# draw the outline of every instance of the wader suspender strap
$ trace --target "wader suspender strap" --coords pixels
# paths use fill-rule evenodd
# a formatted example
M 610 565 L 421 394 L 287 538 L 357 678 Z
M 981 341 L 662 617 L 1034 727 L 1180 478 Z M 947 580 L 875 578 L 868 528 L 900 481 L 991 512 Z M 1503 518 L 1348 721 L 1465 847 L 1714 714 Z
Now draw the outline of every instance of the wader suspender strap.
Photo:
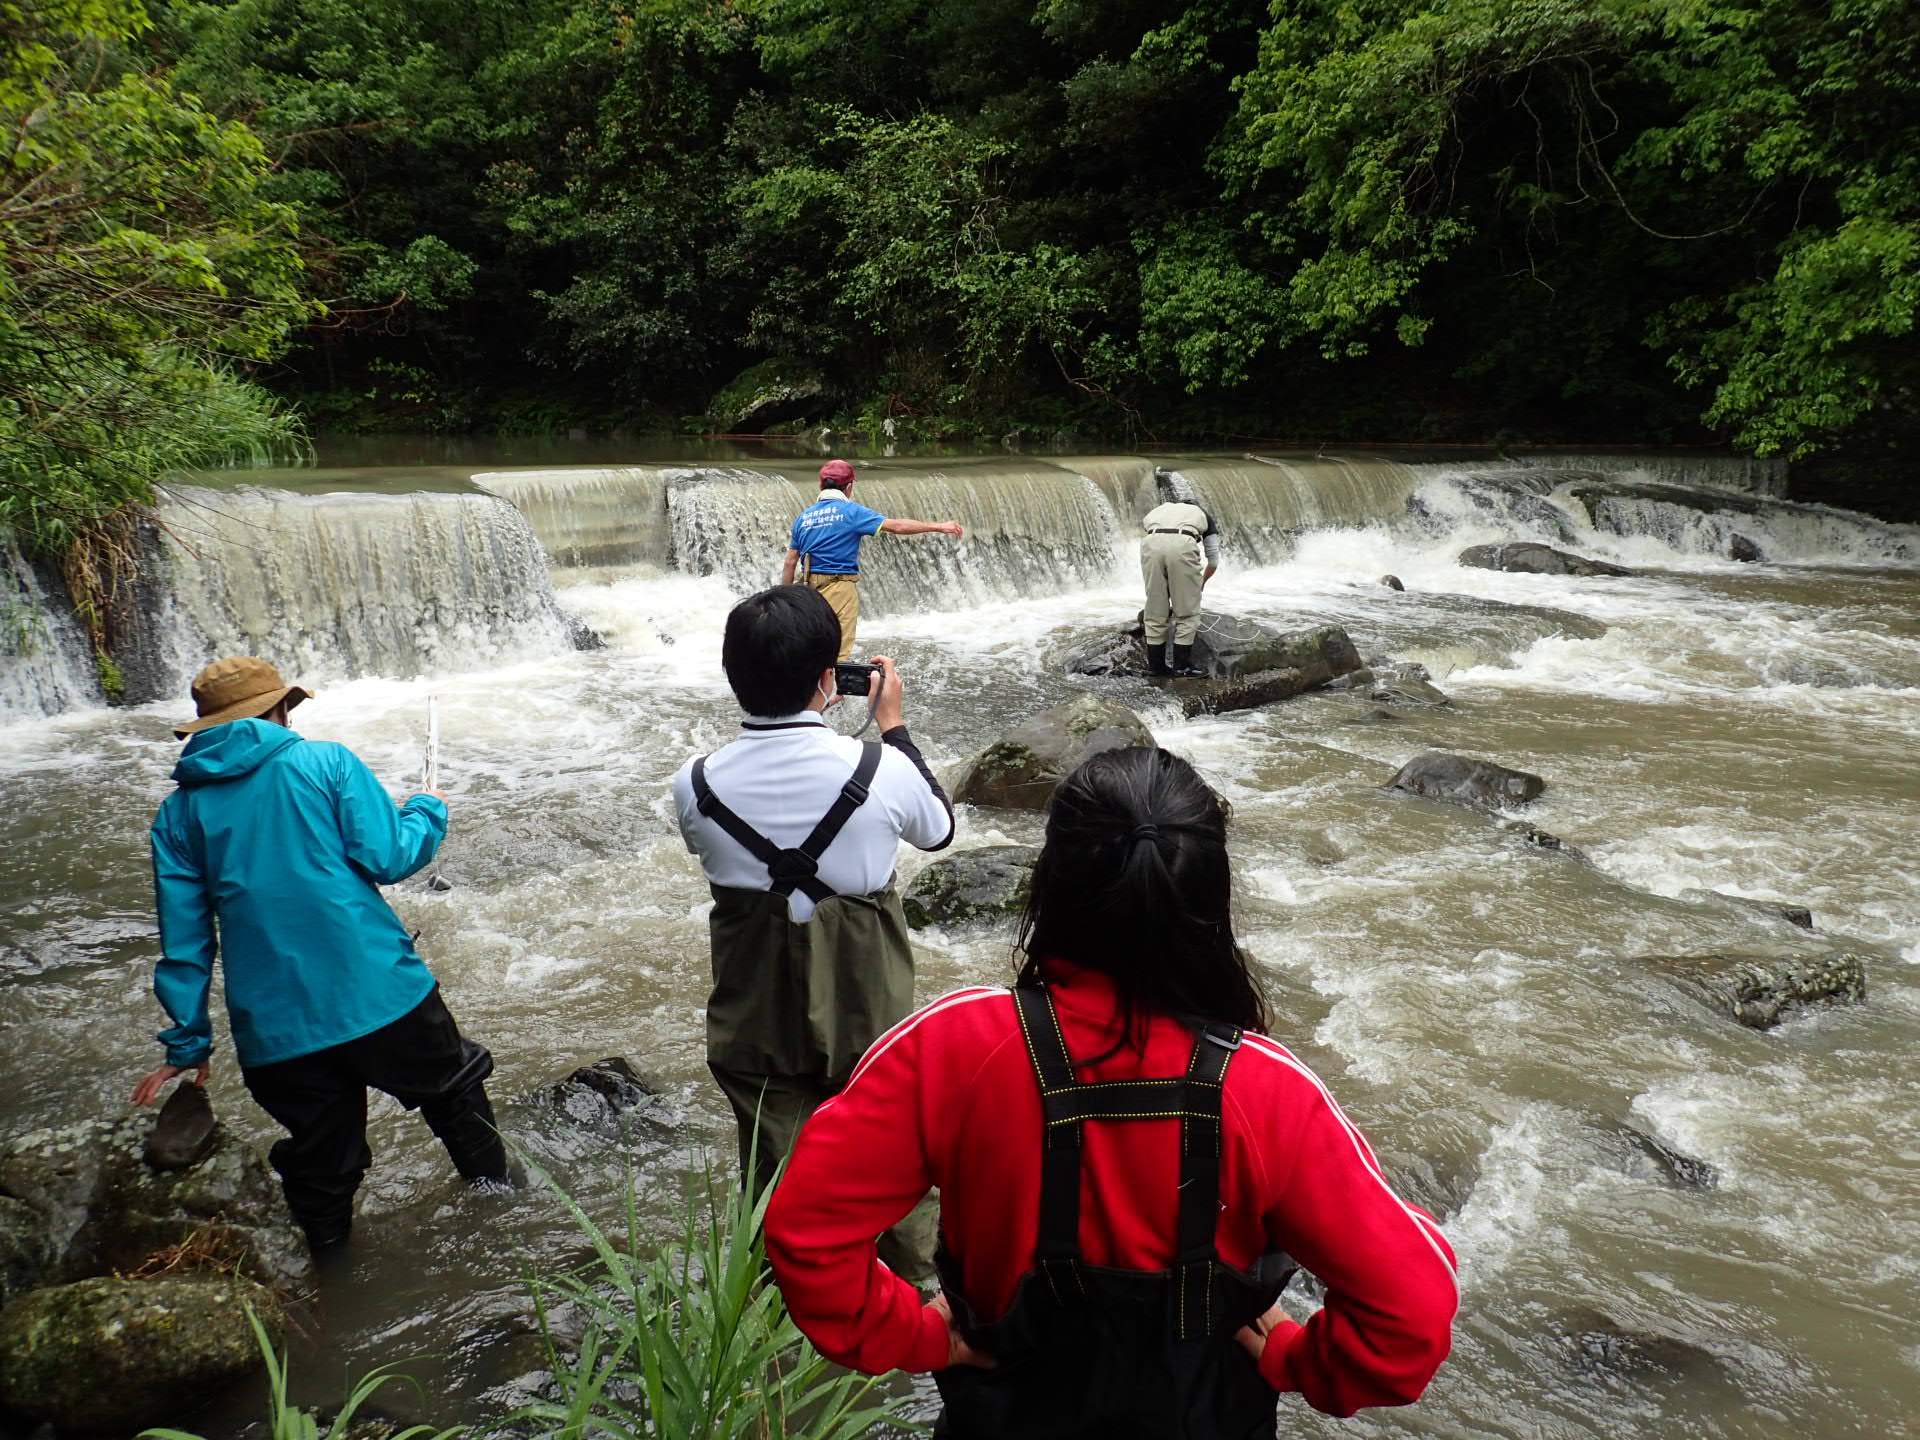
M 782 850 L 724 805 L 713 792 L 704 775 L 705 755 L 695 759 L 691 775 L 697 809 L 766 866 L 772 878 L 771 893 L 784 897 L 797 888 L 818 904 L 837 893 L 817 878 L 818 861 L 851 816 L 870 796 L 869 785 L 880 763 L 882 745 L 867 741 L 855 770 L 823 817 L 797 848 Z
M 1218 1257 L 1213 1243 L 1219 1204 L 1219 1172 L 1222 1151 L 1220 1109 L 1225 1072 L 1242 1039 L 1239 1029 L 1209 1024 L 1201 1031 L 1184 1078 L 1077 1083 L 1054 1005 L 1044 988 L 1022 988 L 1013 991 L 1024 1039 L 1042 1096 L 1045 1131 L 1036 1262 L 1060 1304 L 1085 1296 L 1079 1265 L 1079 1226 L 1082 1126 L 1088 1120 L 1180 1119 L 1182 1125 L 1180 1198 L 1176 1262 L 1176 1334 L 1182 1340 L 1210 1335 L 1213 1326 L 1212 1273 Z

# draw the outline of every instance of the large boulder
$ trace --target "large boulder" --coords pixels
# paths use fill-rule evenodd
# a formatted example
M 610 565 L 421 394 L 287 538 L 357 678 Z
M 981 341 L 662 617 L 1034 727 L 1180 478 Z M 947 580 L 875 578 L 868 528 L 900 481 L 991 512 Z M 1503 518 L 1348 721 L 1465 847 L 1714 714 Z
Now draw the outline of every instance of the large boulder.
M 1057 783 L 1092 755 L 1111 749 L 1155 745 L 1154 737 L 1139 716 L 1124 706 L 1098 695 L 1087 694 L 1031 717 L 970 760 L 952 792 L 956 802 L 1006 809 L 1044 810 Z
M 285 1328 L 281 1309 L 270 1290 L 234 1276 L 202 1275 L 182 1278 L 134 1279 L 100 1277 L 31 1292 L 0 1311 L 0 1405 L 33 1419 L 50 1421 L 60 1430 L 126 1432 L 147 1423 L 176 1422 L 206 1400 L 211 1392 L 259 1369 L 263 1360 L 248 1314 L 257 1316 L 276 1344 Z
M 1486 810 L 1527 804 L 1543 792 L 1546 784 L 1541 777 L 1484 761 L 1438 751 L 1428 751 L 1409 760 L 1383 788 L 1395 789 L 1437 800 L 1445 800 Z
M 761 362 L 741 373 L 710 400 L 707 414 L 712 423 L 726 433 L 761 434 L 775 424 L 816 419 L 832 408 L 832 397 L 818 372 L 802 363 L 775 358 Z
M 169 1247 L 195 1245 L 243 1256 L 242 1272 L 263 1284 L 289 1292 L 305 1291 L 312 1281 L 312 1259 L 304 1238 L 288 1211 L 277 1179 L 263 1159 L 217 1124 L 201 1158 L 184 1168 L 156 1170 L 146 1156 L 159 1116 L 142 1109 L 117 1120 L 99 1120 L 20 1136 L 0 1147 L 0 1194 L 15 1198 L 34 1214 L 43 1262 L 31 1283 L 51 1284 L 132 1269 Z
M 1211 680 L 1234 680 L 1277 671 L 1297 671 L 1303 676 L 1299 689 L 1309 689 L 1362 666 L 1361 656 L 1344 630 L 1330 625 L 1290 631 L 1245 618 L 1203 611 L 1191 662 Z M 1145 676 L 1147 667 L 1142 625 L 1137 621 L 1119 630 L 1090 637 L 1069 650 L 1065 664 L 1070 673 L 1089 675 Z
M 1625 576 L 1634 573 L 1628 569 L 1556 549 L 1536 542 L 1510 542 L 1469 547 L 1458 554 L 1457 563 L 1469 567 L 1520 573 L 1575 576 Z
M 1768 955 L 1720 953 L 1691 956 L 1645 956 L 1637 962 L 1675 978 L 1690 994 L 1749 1028 L 1770 1030 L 1789 1010 L 1816 1005 L 1863 1002 L 1866 997 L 1865 963 L 1862 955 L 1840 952 L 1820 956 Z
M 1028 845 L 989 846 L 942 856 L 924 868 L 902 899 L 908 925 L 914 929 L 998 921 L 1021 913 L 1026 903 L 1039 851 Z

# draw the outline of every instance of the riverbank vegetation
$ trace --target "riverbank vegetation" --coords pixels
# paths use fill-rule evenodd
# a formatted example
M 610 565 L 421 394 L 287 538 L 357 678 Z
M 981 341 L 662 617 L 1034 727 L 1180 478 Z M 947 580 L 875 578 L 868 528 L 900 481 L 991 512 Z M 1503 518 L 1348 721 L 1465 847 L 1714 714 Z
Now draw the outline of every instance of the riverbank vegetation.
M 840 1440 L 920 1433 L 924 1428 L 906 1418 L 907 1399 L 876 1381 L 831 1365 L 808 1345 L 769 1279 L 761 1227 L 770 1190 L 756 1196 L 712 1173 L 690 1192 L 680 1235 L 656 1249 L 629 1182 L 626 1208 L 615 1226 L 602 1226 L 545 1175 L 539 1176 L 576 1222 L 591 1254 L 576 1269 L 532 1275 L 528 1282 L 549 1376 L 544 1395 L 493 1421 L 447 1429 L 380 1422 L 398 1440 L 452 1440 L 458 1436 L 549 1436 L 565 1440 Z M 308 1440 L 359 1433 L 354 1422 L 384 1386 L 411 1383 L 400 1364 L 384 1365 L 362 1377 L 331 1417 L 319 1417 L 289 1401 L 288 1359 L 256 1319 L 253 1326 L 267 1368 L 268 1433 L 276 1440 Z M 202 1440 L 178 1429 L 149 1429 L 154 1440 Z
M 104 503 L 206 450 L 286 442 L 288 420 L 239 385 L 264 385 L 320 429 L 708 429 L 829 422 L 912 437 L 1212 440 L 1706 442 L 1794 455 L 1911 422 L 1920 259 L 1920 18 L 1892 0 L 1475 0 L 1443 7 L 1197 0 L 286 0 L 28 0 L 5 11 L 7 162 L 1 206 L 0 424 L 32 441 L 6 472 L 13 511 L 70 513 L 56 470 Z M 49 225 L 68 226 L 85 258 L 48 266 Z M 767 404 L 742 406 L 734 378 L 757 366 Z

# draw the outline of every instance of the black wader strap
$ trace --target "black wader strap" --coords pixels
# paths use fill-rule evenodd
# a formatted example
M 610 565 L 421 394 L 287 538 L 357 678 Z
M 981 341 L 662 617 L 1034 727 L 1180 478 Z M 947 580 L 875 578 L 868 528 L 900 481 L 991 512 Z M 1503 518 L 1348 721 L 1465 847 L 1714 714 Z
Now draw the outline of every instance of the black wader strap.
M 880 762 L 882 746 L 876 742 L 867 742 L 855 769 L 826 813 L 798 848 L 782 850 L 719 801 L 703 774 L 706 756 L 696 757 L 690 776 L 698 810 L 766 866 L 773 881 L 770 892 L 784 897 L 797 888 L 818 904 L 837 893 L 817 878 L 818 861 L 851 816 L 870 796 L 869 786 Z
M 1036 1262 L 1061 1304 L 1084 1295 L 1079 1248 L 1082 1125 L 1089 1120 L 1180 1119 L 1182 1126 L 1181 1182 L 1176 1261 L 1177 1332 L 1180 1339 L 1211 1334 L 1215 1223 L 1218 1215 L 1221 1144 L 1220 1103 L 1226 1069 L 1242 1033 L 1230 1027 L 1207 1026 L 1198 1039 L 1185 1077 L 1082 1083 L 1076 1080 L 1055 1007 L 1044 988 L 1016 988 L 1013 993 L 1024 1039 L 1042 1096 L 1045 1131 Z
M 1182 1340 L 1211 1336 L 1214 1324 L 1213 1277 L 1219 1259 L 1214 1240 L 1219 1209 L 1219 1179 L 1223 1155 L 1221 1104 L 1227 1067 L 1242 1041 L 1241 1030 L 1211 1023 L 1203 1027 L 1196 1042 L 1186 1077 L 1189 1103 L 1182 1117 L 1180 1202 L 1177 1239 L 1176 1336 Z

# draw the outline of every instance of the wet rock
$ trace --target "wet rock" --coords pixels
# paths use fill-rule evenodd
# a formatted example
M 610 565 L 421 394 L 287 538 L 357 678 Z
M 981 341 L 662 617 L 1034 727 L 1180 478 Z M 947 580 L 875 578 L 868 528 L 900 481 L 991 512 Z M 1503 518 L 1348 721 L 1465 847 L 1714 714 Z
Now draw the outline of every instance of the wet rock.
M 1366 687 L 1366 694 L 1373 703 L 1402 709 L 1429 709 L 1452 708 L 1454 701 L 1431 683 L 1431 676 L 1424 666 L 1410 662 L 1372 667 L 1372 683 Z
M 1003 920 L 1021 913 L 1026 903 L 1039 850 L 1031 846 L 1009 845 L 987 847 L 945 855 L 925 867 L 902 899 L 907 924 L 914 929 Z
M 577 651 L 594 651 L 606 648 L 607 642 L 604 634 L 590 625 L 582 618 L 569 612 L 562 611 L 562 617 L 566 625 L 570 646 Z
M 1178 678 L 1162 682 L 1162 688 L 1178 697 L 1185 717 L 1255 708 L 1288 699 L 1318 687 L 1317 672 L 1294 669 L 1262 671 L 1232 679 Z
M 1618 1134 L 1628 1149 L 1635 1170 L 1644 1167 L 1668 1182 L 1684 1188 L 1713 1189 L 1718 1187 L 1720 1177 L 1716 1167 L 1708 1162 L 1686 1154 L 1665 1143 L 1641 1127 L 1630 1122 L 1619 1127 Z
M 1250 678 L 1266 672 L 1298 671 L 1308 678 L 1302 688 L 1309 688 L 1361 667 L 1360 655 L 1345 631 L 1333 625 L 1287 631 L 1253 620 L 1203 611 L 1191 661 L 1210 681 Z M 1088 675 L 1147 675 L 1142 626 L 1137 622 L 1121 630 L 1091 637 L 1070 650 L 1064 663 L 1069 673 Z
M 276 1344 L 285 1328 L 281 1310 L 271 1291 L 235 1277 L 196 1276 L 142 1280 L 101 1277 L 32 1292 L 0 1311 L 0 1405 L 65 1430 L 128 1430 L 152 1422 L 175 1422 L 209 1398 L 210 1393 L 259 1369 L 264 1361 L 247 1315 L 256 1314 Z
M 1515 818 L 1499 817 L 1498 823 L 1501 830 L 1512 836 L 1523 845 L 1536 849 L 1560 854 L 1584 864 L 1589 862 L 1584 852 L 1553 834 Z
M 999 808 L 1044 810 L 1057 783 L 1091 755 L 1112 749 L 1156 744 L 1151 732 L 1137 714 L 1114 701 L 1089 694 L 1029 718 L 969 761 L 952 792 L 955 802 Z
M 1621 1374 L 1660 1372 L 1682 1376 L 1695 1376 L 1723 1370 L 1723 1362 L 1701 1340 L 1676 1333 L 1661 1333 L 1649 1327 L 1631 1327 L 1595 1310 L 1570 1316 L 1567 1340 L 1576 1364 L 1583 1369 Z
M 1470 547 L 1458 554 L 1457 563 L 1469 567 L 1518 573 L 1576 576 L 1625 576 L 1634 573 L 1628 569 L 1577 555 L 1534 542 L 1511 542 Z
M 1723 910 L 1736 910 L 1772 921 L 1778 920 L 1804 930 L 1814 930 L 1814 917 L 1809 907 L 1774 902 L 1748 897 L 1738 896 L 1719 891 L 1688 889 L 1680 892 L 1677 898 L 1688 902 L 1710 905 Z
M 658 1088 L 623 1057 L 607 1057 L 575 1070 L 564 1079 L 531 1096 L 529 1101 L 575 1124 L 597 1129 L 656 1098 Z
M 304 1237 L 288 1213 L 278 1180 L 262 1157 L 215 1124 L 213 1142 L 202 1159 L 185 1169 L 156 1170 L 146 1161 L 147 1143 L 159 1117 L 143 1109 L 116 1121 L 101 1120 L 17 1137 L 0 1148 L 0 1193 L 16 1197 L 35 1213 L 48 1257 L 42 1283 L 58 1283 L 134 1269 L 168 1247 L 195 1245 L 244 1256 L 243 1273 L 264 1284 L 293 1294 L 311 1285 L 312 1261 Z
M 1465 1206 L 1480 1178 L 1478 1161 L 1468 1156 L 1453 1160 L 1437 1160 L 1431 1157 L 1420 1157 L 1388 1166 L 1388 1178 L 1395 1193 L 1442 1222 L 1449 1220 Z
M 4 1307 L 12 1298 L 34 1287 L 47 1272 L 51 1259 L 49 1238 L 39 1214 L 25 1202 L 10 1196 L 0 1195 L 0 1307 Z
M 1765 556 L 1758 544 L 1745 535 L 1735 533 L 1730 536 L 1728 544 L 1728 557 L 1738 562 L 1751 563 L 1764 561 Z
M 143 1148 L 146 1161 L 154 1170 L 182 1170 L 198 1163 L 210 1154 L 218 1138 L 216 1121 L 204 1087 L 189 1080 L 178 1084 L 162 1107 Z
M 1407 762 L 1383 788 L 1396 789 L 1438 800 L 1445 800 L 1484 809 L 1527 804 L 1544 791 L 1545 783 L 1541 777 L 1489 762 L 1438 751 L 1426 751 Z
M 1378 583 L 1386 588 L 1398 592 L 1404 592 L 1405 587 L 1398 577 L 1391 574 L 1381 576 Z
M 1723 953 L 1692 956 L 1644 956 L 1639 962 L 1677 979 L 1688 992 L 1749 1028 L 1771 1029 L 1792 1009 L 1815 1005 L 1864 1002 L 1866 995 L 1865 962 L 1859 954 L 1841 952 L 1822 956 L 1779 956 Z
M 427 888 L 431 891 L 438 893 L 444 893 L 452 891 L 455 887 L 452 881 L 437 872 L 430 876 L 427 882 Z

